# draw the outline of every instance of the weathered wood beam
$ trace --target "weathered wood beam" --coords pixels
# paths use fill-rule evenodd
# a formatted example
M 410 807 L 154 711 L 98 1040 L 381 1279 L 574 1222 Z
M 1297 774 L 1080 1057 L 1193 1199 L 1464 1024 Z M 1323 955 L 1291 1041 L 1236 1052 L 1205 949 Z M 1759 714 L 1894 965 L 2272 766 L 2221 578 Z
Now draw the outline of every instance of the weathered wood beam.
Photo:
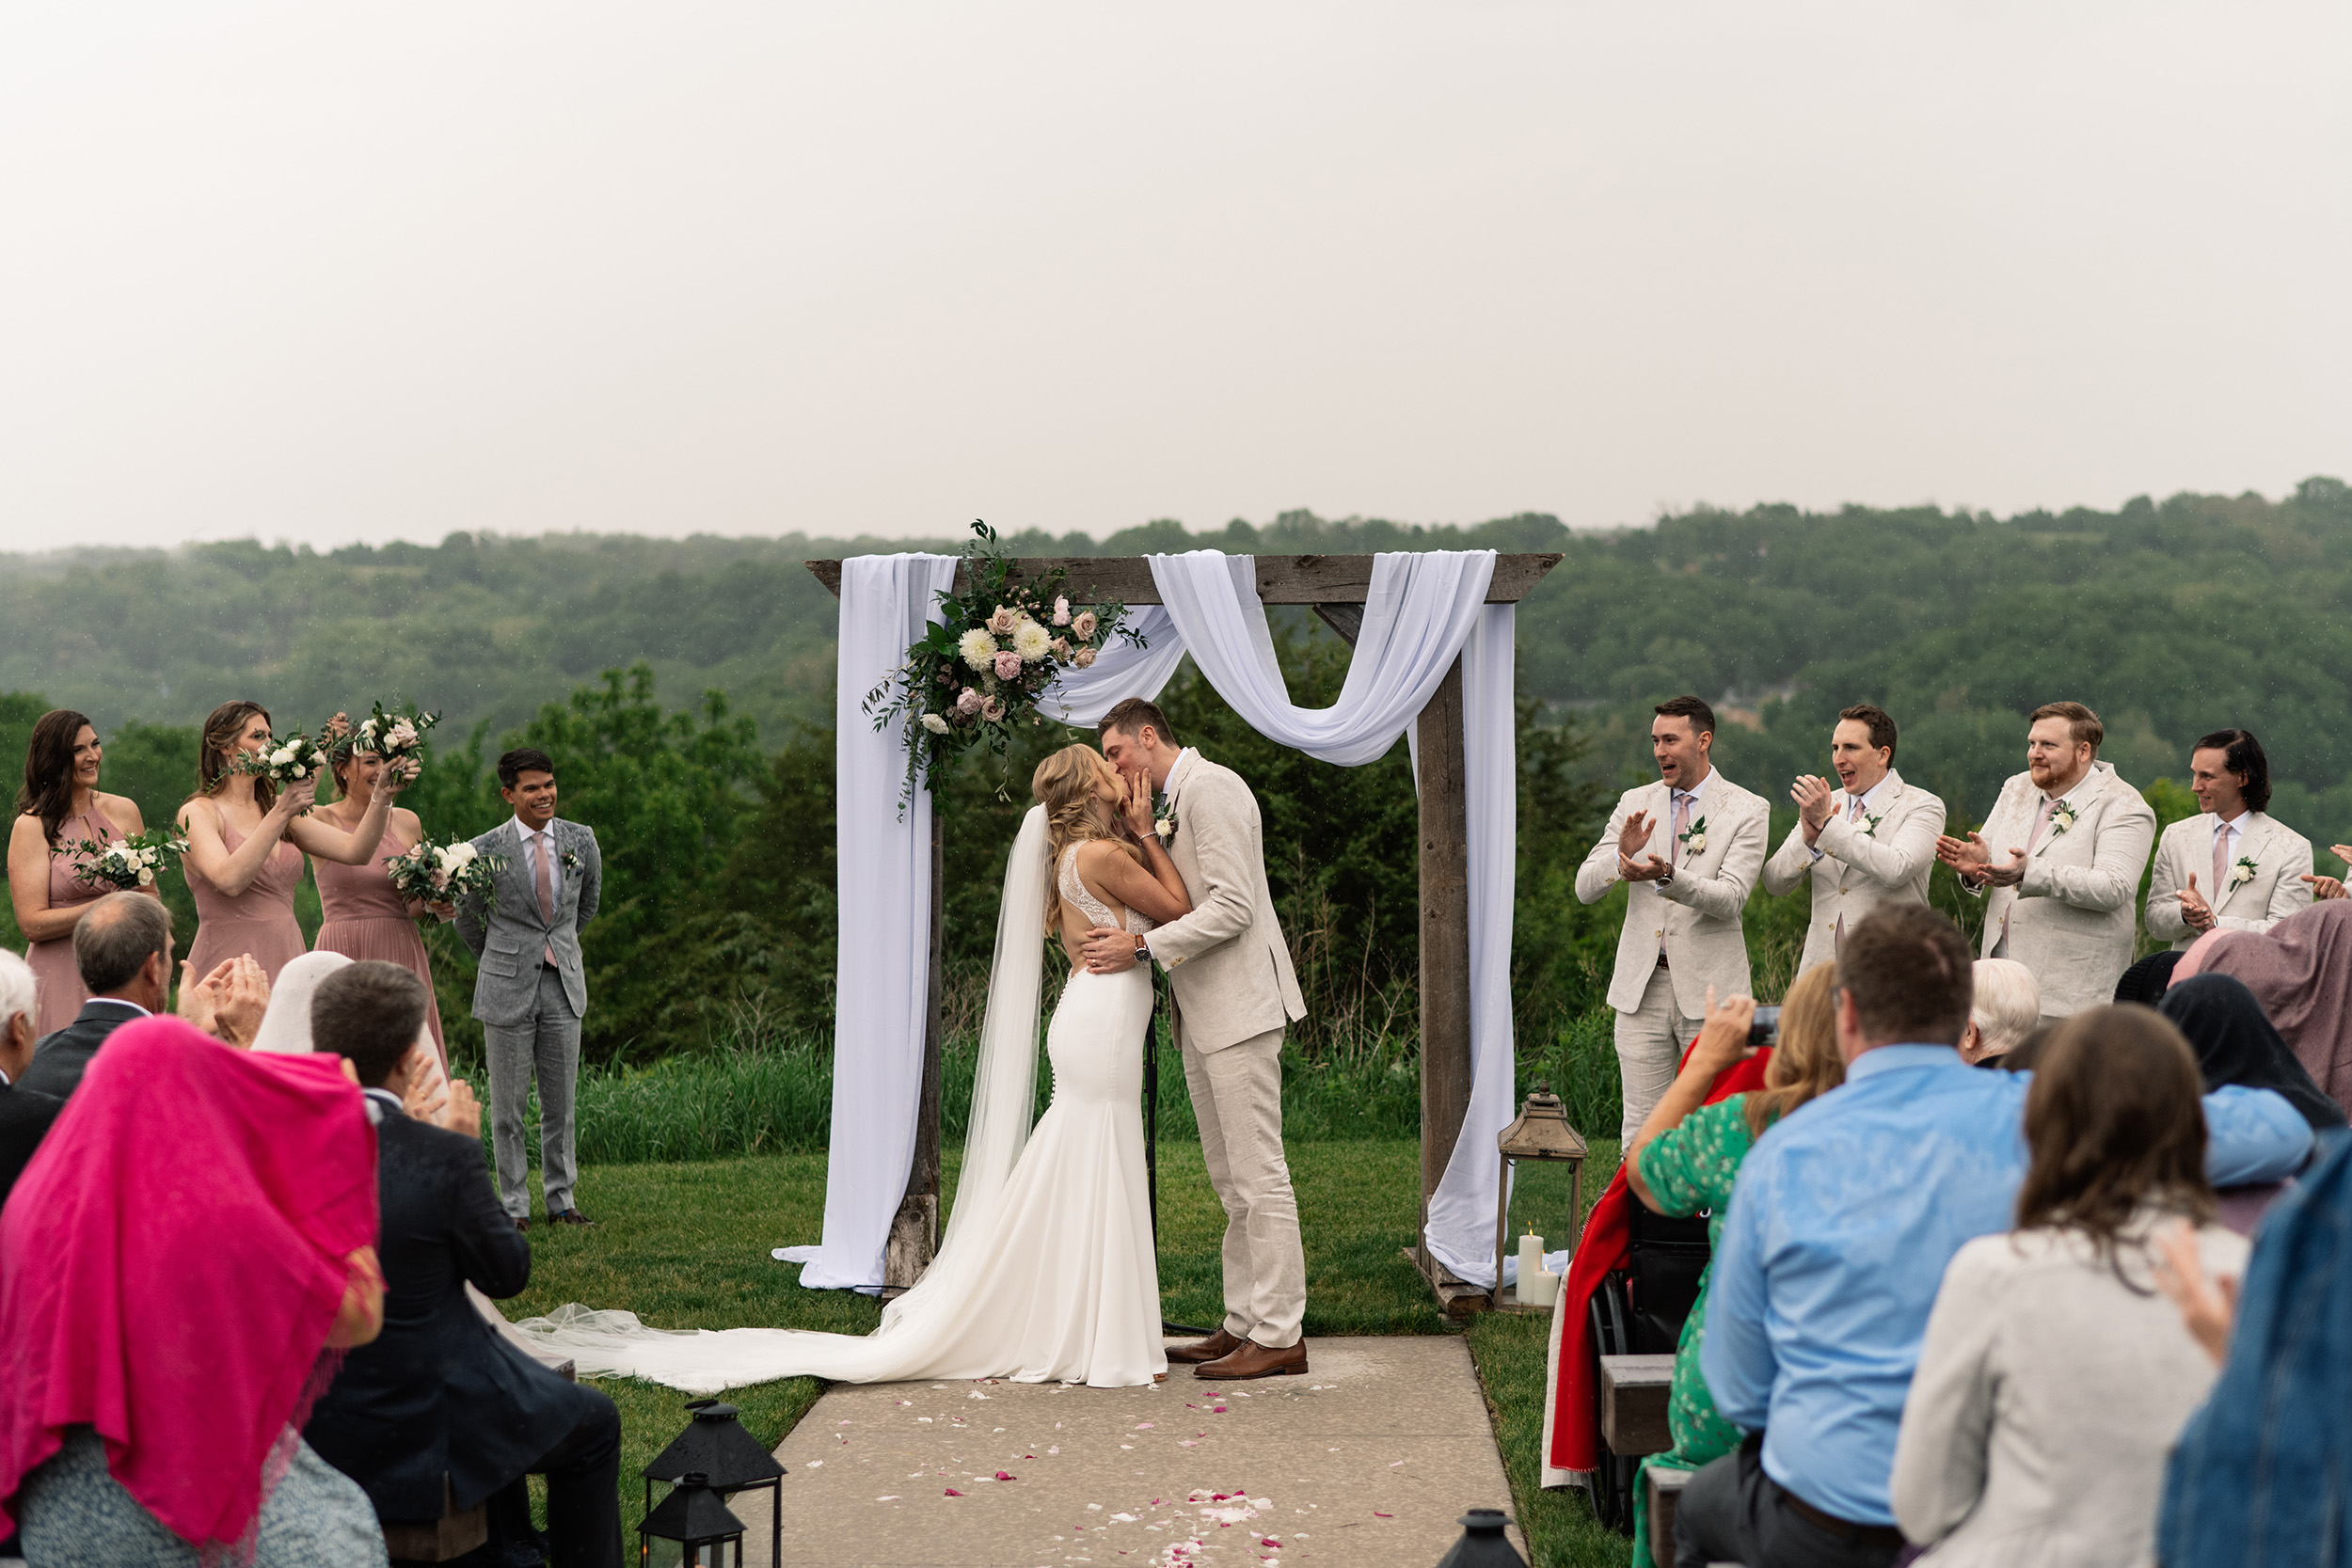
M 1438 1283 L 1424 1243 L 1429 1202 L 1451 1159 L 1467 1113 L 1471 1085 L 1470 991 L 1467 872 L 1468 847 L 1463 673 L 1459 656 L 1416 721 L 1419 799 L 1422 1227 L 1415 1238 L 1424 1275 Z
M 894 1217 L 885 1249 L 883 1297 L 892 1298 L 918 1281 L 937 1251 L 941 1185 L 944 967 L 944 820 L 934 802 L 930 832 L 930 930 L 926 1020 L 915 1143 L 908 1180 L 900 1207 Z
M 1259 598 L 1265 604 L 1362 604 L 1369 594 L 1374 555 L 1293 555 L 1254 557 Z M 1130 605 L 1161 603 L 1147 560 L 1142 557 L 1076 557 L 1069 558 L 1018 558 L 1013 564 L 1016 579 L 1036 579 L 1056 569 L 1068 569 L 1072 596 L 1082 601 L 1114 600 Z M 1559 553 L 1499 554 L 1486 603 L 1518 603 L 1563 558 Z M 841 564 L 836 559 L 805 562 L 808 568 L 836 597 L 839 594 Z M 968 567 L 959 567 L 955 587 L 960 593 L 966 585 Z

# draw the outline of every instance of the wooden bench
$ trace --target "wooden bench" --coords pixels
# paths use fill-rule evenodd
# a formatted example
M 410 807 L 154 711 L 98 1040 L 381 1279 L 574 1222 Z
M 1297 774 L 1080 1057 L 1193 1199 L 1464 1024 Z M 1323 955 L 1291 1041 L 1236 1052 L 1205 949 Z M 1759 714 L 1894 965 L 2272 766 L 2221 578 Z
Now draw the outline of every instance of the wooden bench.
M 1673 1354 L 1600 1355 L 1598 1388 L 1599 1422 L 1602 1436 L 1612 1453 L 1629 1458 L 1668 1450 L 1673 1444 L 1668 1418 Z
M 1674 1528 L 1676 1512 L 1680 1495 L 1693 1472 L 1652 1465 L 1644 1471 L 1644 1495 L 1640 1505 L 1646 1511 L 1651 1560 L 1655 1568 L 1674 1568 L 1676 1546 Z

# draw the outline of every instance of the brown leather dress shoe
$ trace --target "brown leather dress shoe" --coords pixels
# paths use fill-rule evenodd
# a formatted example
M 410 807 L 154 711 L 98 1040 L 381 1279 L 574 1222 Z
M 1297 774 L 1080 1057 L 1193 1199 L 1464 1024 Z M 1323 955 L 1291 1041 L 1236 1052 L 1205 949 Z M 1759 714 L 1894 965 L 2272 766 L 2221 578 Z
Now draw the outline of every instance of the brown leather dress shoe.
M 1310 1370 L 1303 1338 L 1289 1347 L 1277 1349 L 1261 1346 L 1251 1341 L 1244 1341 L 1240 1348 L 1218 1359 L 1195 1366 L 1194 1372 L 1198 1379 L 1222 1381 L 1304 1374 Z
M 1168 1348 L 1165 1354 L 1168 1361 L 1173 1364 L 1190 1364 L 1209 1362 L 1229 1354 L 1248 1341 L 1232 1336 L 1221 1327 L 1206 1338 L 1190 1343 Z

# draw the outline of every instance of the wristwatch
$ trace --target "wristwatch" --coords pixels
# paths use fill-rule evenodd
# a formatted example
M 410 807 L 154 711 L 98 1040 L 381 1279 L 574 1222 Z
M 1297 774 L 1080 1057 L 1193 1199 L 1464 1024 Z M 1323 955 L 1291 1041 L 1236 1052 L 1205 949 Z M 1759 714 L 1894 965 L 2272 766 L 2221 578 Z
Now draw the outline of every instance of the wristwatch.
M 1149 965 L 1152 958 L 1147 937 L 1139 934 L 1136 936 L 1135 959 L 1137 964 Z

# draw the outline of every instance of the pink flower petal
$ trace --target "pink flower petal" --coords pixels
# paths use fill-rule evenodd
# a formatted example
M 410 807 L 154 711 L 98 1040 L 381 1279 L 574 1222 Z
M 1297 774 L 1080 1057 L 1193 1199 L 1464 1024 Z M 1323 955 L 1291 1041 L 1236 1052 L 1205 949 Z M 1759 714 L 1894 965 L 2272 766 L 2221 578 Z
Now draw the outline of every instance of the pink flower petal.
M 1006 1471 L 1000 1470 L 994 1473 L 994 1480 L 1001 1481 L 1017 1481 L 1017 1477 Z
M 946 1488 L 944 1495 L 950 1497 L 960 1497 L 965 1495 L 953 1488 Z

